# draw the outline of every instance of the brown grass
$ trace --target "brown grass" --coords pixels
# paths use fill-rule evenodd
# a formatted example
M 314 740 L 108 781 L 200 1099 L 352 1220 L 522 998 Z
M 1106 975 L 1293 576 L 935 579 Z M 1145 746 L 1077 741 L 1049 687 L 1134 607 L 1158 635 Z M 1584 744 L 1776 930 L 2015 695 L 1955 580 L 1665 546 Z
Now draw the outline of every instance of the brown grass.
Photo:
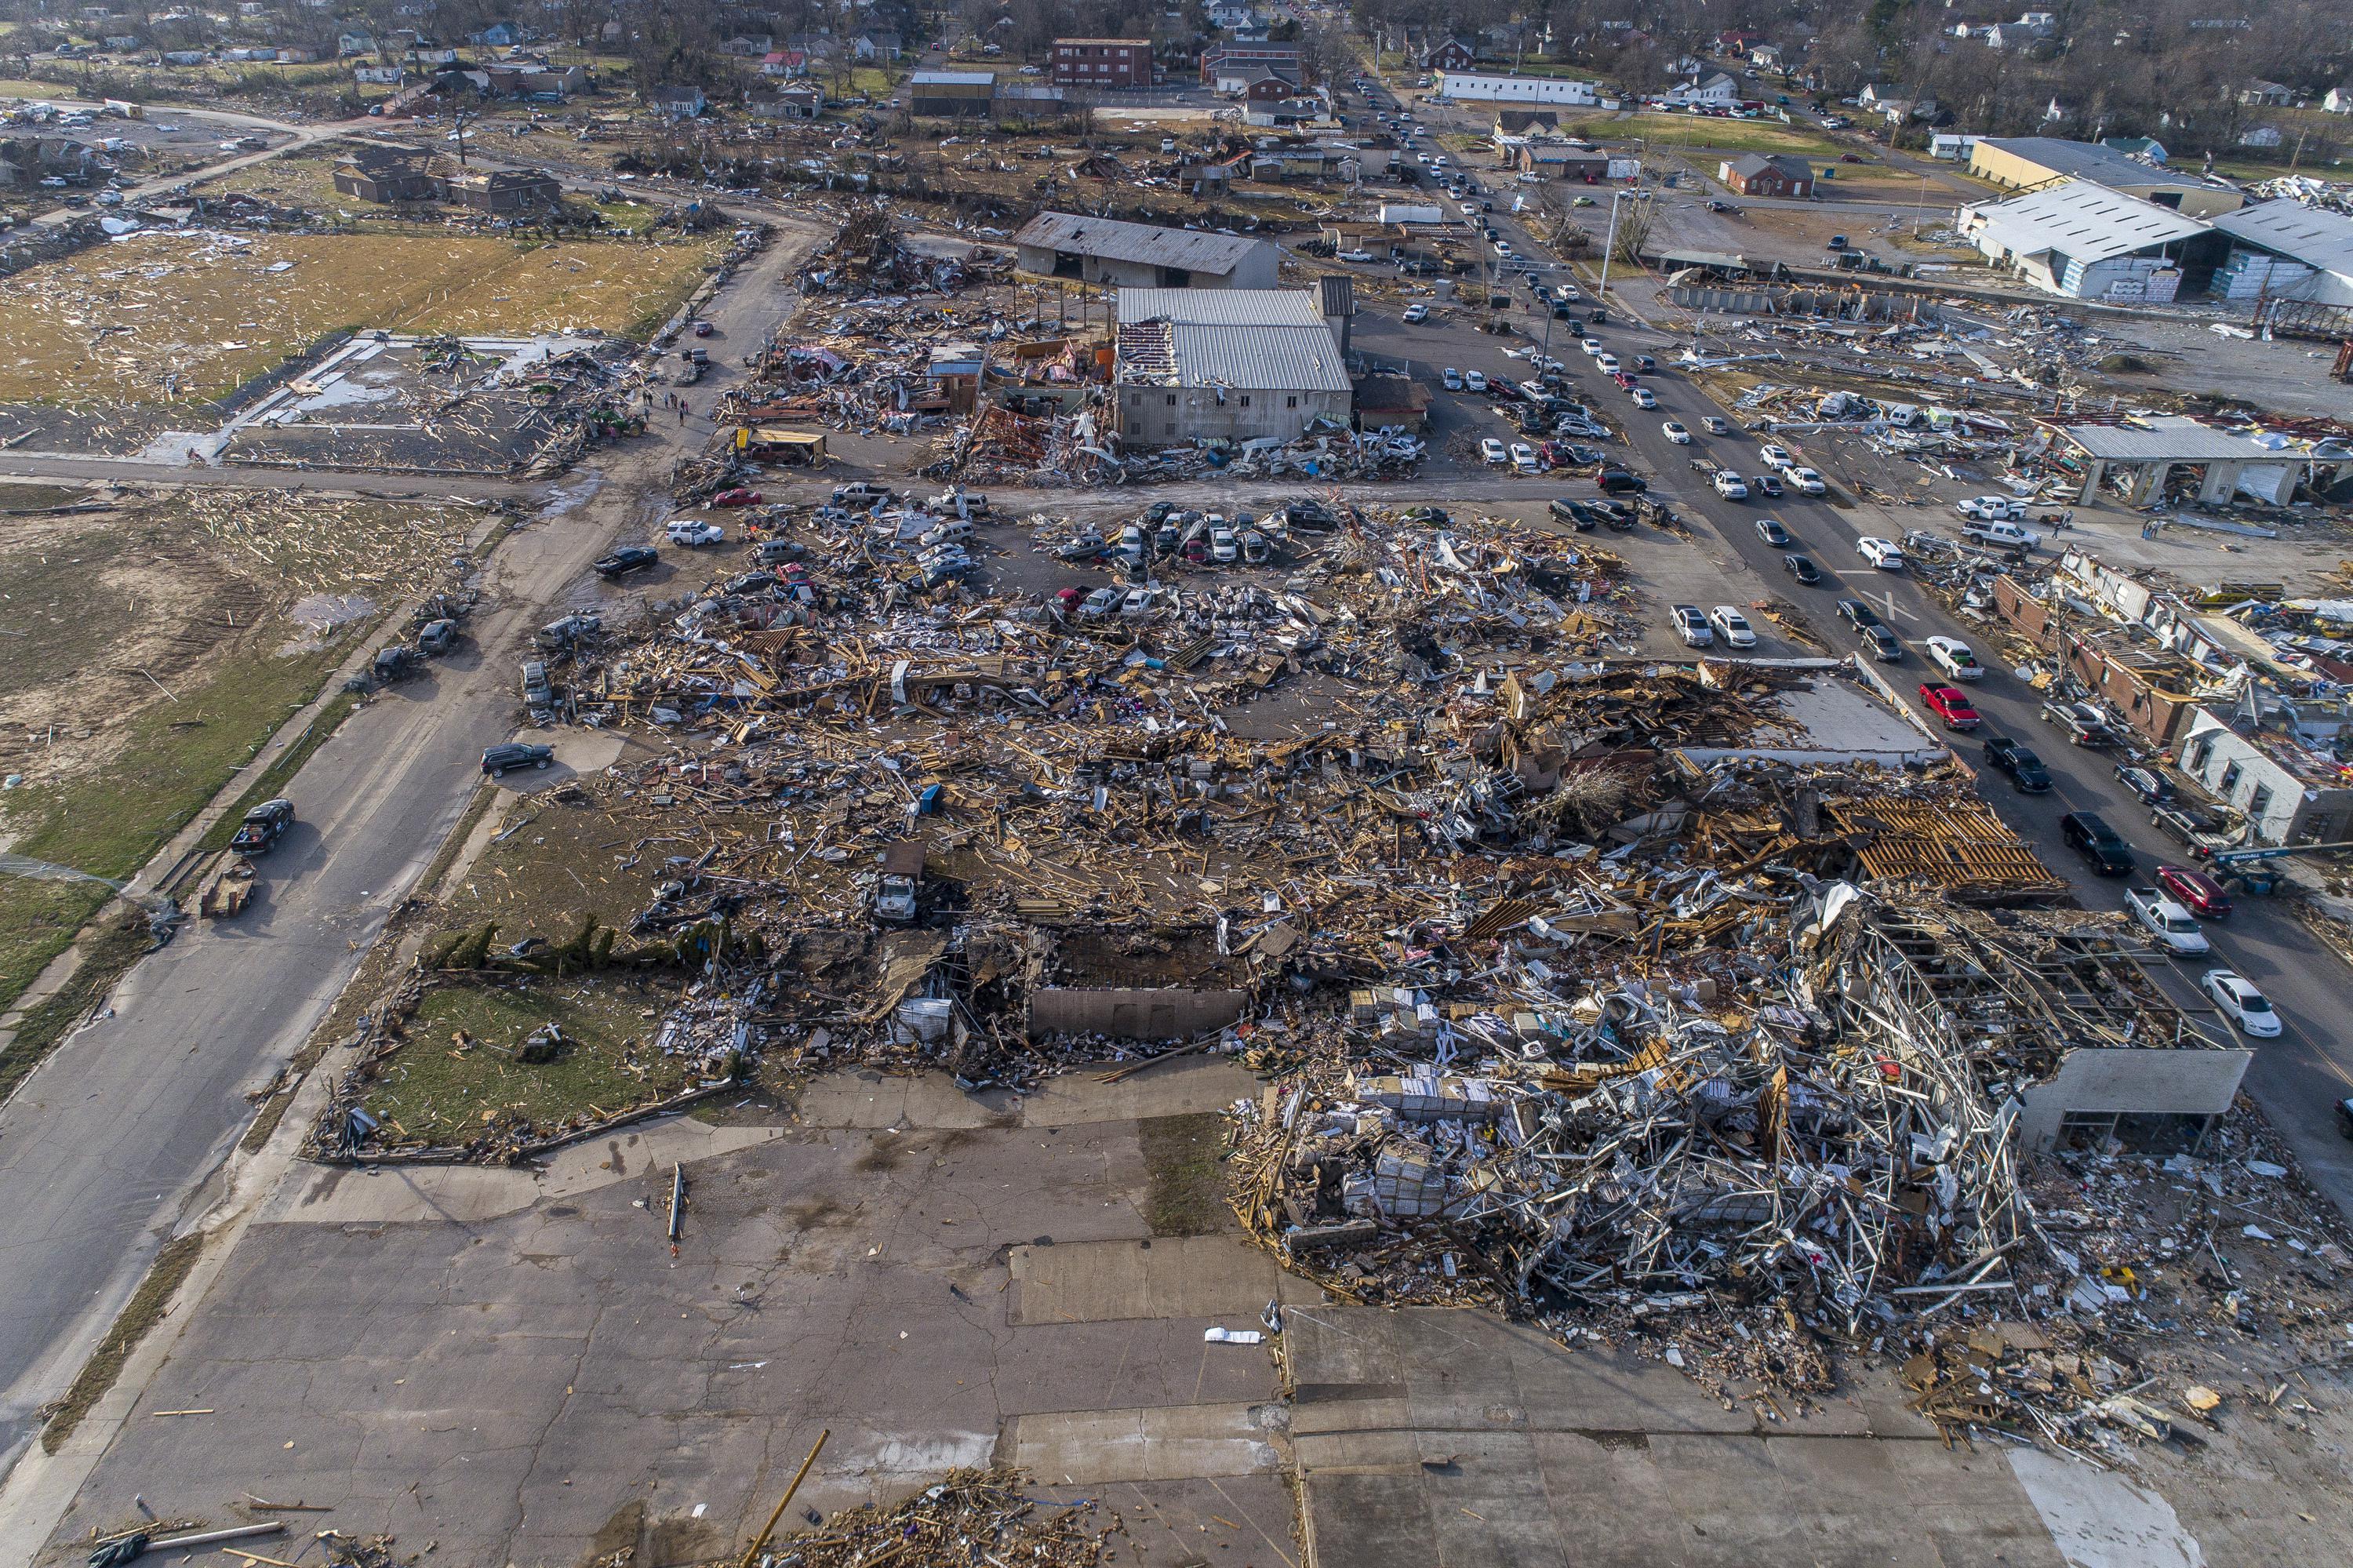
M 174 374 L 178 397 L 217 396 L 335 331 L 356 328 L 512 335 L 562 329 L 633 332 L 668 313 L 716 255 L 716 245 L 565 241 L 534 246 L 501 238 L 451 236 L 152 234 L 92 249 L 0 282 L 0 401 L 84 400 L 145 402 L 167 400 Z

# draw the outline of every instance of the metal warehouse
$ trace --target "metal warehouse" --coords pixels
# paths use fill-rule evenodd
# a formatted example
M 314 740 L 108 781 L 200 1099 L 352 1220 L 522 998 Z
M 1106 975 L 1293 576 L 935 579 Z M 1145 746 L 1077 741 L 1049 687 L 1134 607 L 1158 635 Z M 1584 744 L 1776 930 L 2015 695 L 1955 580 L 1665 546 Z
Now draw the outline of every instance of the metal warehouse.
M 1277 281 L 1280 251 L 1273 243 L 1234 235 L 1165 228 L 1050 211 L 1040 213 L 1014 236 L 1019 270 L 1035 275 L 1145 289 L 1271 289 Z
M 1345 313 L 1329 317 L 1314 294 L 1304 291 L 1128 289 L 1119 291 L 1115 377 L 1119 430 L 1128 444 L 1150 447 L 1200 441 L 1294 440 L 1319 423 L 1345 429 L 1351 412 L 1351 382 L 1344 362 Z M 1335 309 L 1345 312 L 1345 290 Z

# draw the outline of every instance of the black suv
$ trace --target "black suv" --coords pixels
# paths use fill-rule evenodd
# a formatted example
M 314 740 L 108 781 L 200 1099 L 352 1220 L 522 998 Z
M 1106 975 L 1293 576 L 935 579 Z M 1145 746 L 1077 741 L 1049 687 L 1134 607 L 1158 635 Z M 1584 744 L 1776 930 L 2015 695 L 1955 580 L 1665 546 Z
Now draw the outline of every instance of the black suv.
M 1986 742 L 1985 754 L 1989 764 L 2010 777 L 2015 789 L 2025 793 L 2045 793 L 2052 788 L 2052 781 L 2044 765 L 2032 750 L 2010 738 L 1996 736 Z
M 1647 490 L 1647 482 L 1638 476 L 1621 468 L 1603 468 L 1596 479 L 1597 486 L 1606 494 L 1630 493 L 1644 493 Z
M 643 546 L 630 546 L 616 550 L 594 562 L 594 570 L 602 577 L 612 578 L 654 565 L 659 558 L 658 552 L 651 548 Z
M 527 768 L 543 769 L 549 766 L 554 755 L 553 747 L 523 743 L 504 743 L 486 748 L 481 760 L 481 771 L 496 779 L 510 769 Z
M 1858 632 L 1883 624 L 1873 611 L 1862 601 L 1849 599 L 1838 601 L 1838 614 Z
M 1783 556 L 1783 568 L 1801 585 L 1817 585 L 1823 580 L 1820 570 L 1807 555 L 1794 553 Z
M 2135 868 L 2134 855 L 2123 839 L 2105 821 L 2093 812 L 2069 812 L 2061 819 L 2063 841 L 2084 857 L 2098 875 L 2108 876 L 2129 875 Z
M 1556 498 L 1549 503 L 1550 515 L 1556 520 L 1569 523 L 1577 531 L 1591 531 L 1598 525 L 1598 515 L 1591 508 L 1577 501 L 1566 498 Z

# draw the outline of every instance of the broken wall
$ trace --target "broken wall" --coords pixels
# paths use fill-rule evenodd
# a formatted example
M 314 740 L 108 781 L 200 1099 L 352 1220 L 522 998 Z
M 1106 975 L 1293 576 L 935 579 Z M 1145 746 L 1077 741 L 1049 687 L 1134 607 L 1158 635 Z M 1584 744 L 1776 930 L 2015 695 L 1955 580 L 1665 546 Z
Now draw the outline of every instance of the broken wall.
M 1029 1028 L 1032 1033 L 1092 1033 L 1143 1040 L 1189 1038 L 1213 1032 L 1239 1021 L 1249 994 L 1241 990 L 1043 988 L 1031 992 L 1029 1001 Z
M 2253 1052 L 2242 1048 L 2199 1049 L 2077 1047 L 2065 1054 L 2055 1075 L 2024 1090 L 2019 1128 L 2021 1147 L 2029 1151 L 2050 1148 L 2058 1136 L 2063 1118 L 2073 1113 L 2217 1117 L 2228 1111 Z

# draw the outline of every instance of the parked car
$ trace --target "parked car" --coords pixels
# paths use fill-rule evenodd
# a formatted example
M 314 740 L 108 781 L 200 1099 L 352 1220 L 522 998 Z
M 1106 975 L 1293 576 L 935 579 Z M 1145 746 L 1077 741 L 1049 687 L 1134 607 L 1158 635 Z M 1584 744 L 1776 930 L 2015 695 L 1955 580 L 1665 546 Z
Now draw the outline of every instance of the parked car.
M 1817 586 L 1824 579 L 1820 570 L 1806 554 L 1793 553 L 1782 556 L 1783 569 L 1802 586 Z
M 1932 636 L 1925 640 L 1923 648 L 1928 658 L 1956 682 L 1973 682 L 1980 679 L 1985 672 L 1967 644 L 1952 637 Z
M 1966 694 L 1957 687 L 1942 683 L 1923 683 L 1918 688 L 1918 694 L 1925 705 L 1935 713 L 1948 729 L 1968 730 L 1977 728 L 1981 720 Z
M 652 566 L 659 560 L 658 551 L 647 546 L 628 546 L 614 551 L 593 563 L 593 569 L 599 575 L 610 579 Z
M 1218 565 L 1231 565 L 1239 559 L 1240 546 L 1238 538 L 1231 528 L 1222 527 L 1212 527 L 1209 534 L 1209 554 L 1211 561 Z
M 2227 968 L 2207 970 L 2200 986 L 2221 1012 L 2249 1038 L 2275 1038 L 2281 1034 L 2283 1026 L 2278 1014 L 2256 987 Z M 2340 1118 L 2345 1107 L 2340 1104 Z
M 711 498 L 710 505 L 720 507 L 734 507 L 764 504 L 764 493 L 754 488 L 739 486 L 722 491 Z
M 1567 523 L 1577 531 L 1591 531 L 1599 523 L 1599 514 L 1581 502 L 1567 498 L 1556 498 L 1549 503 L 1548 512 L 1555 520 Z
M 1482 393 L 1487 391 L 1489 387 L 1489 380 L 1483 372 L 1475 369 L 1467 371 L 1463 375 L 1463 384 L 1466 390 L 1472 393 Z
M 1409 323 L 1418 323 L 1427 321 L 1430 313 L 1429 306 L 1425 303 L 1417 302 L 1407 306 L 1402 314 L 1402 320 Z
M 2098 875 L 2127 875 L 2136 868 L 2132 852 L 2119 834 L 2094 812 L 2073 811 L 2061 818 L 2063 842 L 2088 862 Z
M 1448 366 L 1441 370 L 1441 383 L 1445 389 L 1451 391 L 1462 391 L 1465 387 L 1465 381 L 1461 370 Z
M 2161 863 L 2155 873 L 2158 885 L 2193 914 L 2208 919 L 2221 919 L 2228 916 L 2233 906 L 2220 883 L 2205 873 L 2193 868 Z
M 1603 468 L 1597 477 L 1597 485 L 1605 494 L 1641 493 L 1647 492 L 1647 482 L 1623 468 Z
M 1512 465 L 1516 471 L 1526 474 L 1533 474 L 1540 471 L 1540 466 L 1535 448 L 1525 442 L 1514 442 L 1509 450 Z
M 1697 647 L 1712 644 L 1714 633 L 1707 618 L 1694 604 L 1677 604 L 1671 607 L 1671 620 L 1682 641 L 1687 645 Z
M 1753 648 L 1757 641 L 1754 629 L 1738 609 L 1731 605 L 1717 605 L 1710 610 L 1708 619 L 1727 647 L 1739 649 Z
M 1693 438 L 1689 430 L 1676 420 L 1669 419 L 1662 422 L 1662 429 L 1667 439 L 1672 444 L 1685 445 L 1692 444 Z
M 420 652 L 429 656 L 446 654 L 457 646 L 459 636 L 459 623 L 453 619 L 442 618 L 428 621 L 419 630 L 417 646 Z
M 2211 944 L 2189 910 L 2153 886 L 2136 886 L 2126 890 L 2124 900 L 2127 915 L 2151 933 L 2169 954 L 2176 957 L 2201 957 L 2211 952 Z
M 1964 518 L 1992 521 L 2021 521 L 2027 514 L 2027 506 L 2023 502 L 2008 497 L 1990 495 L 1981 495 L 1963 500 L 1957 503 L 1956 511 Z
M 1716 493 L 1720 497 L 1729 500 L 1746 500 L 1749 493 L 1746 482 L 1737 474 L 1729 470 L 1718 470 L 1711 482 Z
M 1779 520 L 1769 517 L 1758 518 L 1753 527 L 1762 541 L 1770 547 L 1779 549 L 1788 547 L 1793 543 L 1792 538 Z
M 2144 803 L 2153 806 L 2168 799 L 2174 794 L 2170 784 L 2153 769 L 2128 764 L 2118 764 L 2114 770 L 2115 778 Z
M 527 707 L 535 712 L 552 707 L 554 699 L 554 691 L 546 664 L 542 661 L 525 661 L 521 667 L 522 694 Z
M 667 525 L 666 534 L 671 543 L 687 546 L 699 546 L 724 542 L 726 531 L 719 525 L 702 519 L 680 518 L 671 520 Z
M 480 770 L 495 779 L 510 770 L 524 768 L 544 769 L 553 759 L 554 750 L 549 746 L 521 743 L 505 743 L 488 747 L 482 755 Z
M 1900 548 L 1893 541 L 1865 535 L 1857 540 L 1858 552 L 1879 569 L 1892 572 L 1904 570 L 1905 563 Z
M 2009 776 L 2014 788 L 2023 793 L 2047 793 L 2053 785 L 2048 770 L 2032 750 L 2008 737 L 1994 737 L 1987 742 L 1985 755 L 1989 765 Z
M 1124 598 L 1124 590 L 1116 587 L 1106 586 L 1094 589 L 1080 601 L 1075 611 L 1077 618 L 1082 620 L 1098 620 L 1118 610 Z
M 1489 437 L 1482 440 L 1480 450 L 1482 461 L 1489 464 L 1499 466 L 1505 464 L 1509 459 L 1508 449 L 1499 438 Z
M 274 798 L 248 810 L 232 837 L 229 847 L 234 852 L 249 855 L 262 854 L 272 849 L 297 819 L 290 800 Z

